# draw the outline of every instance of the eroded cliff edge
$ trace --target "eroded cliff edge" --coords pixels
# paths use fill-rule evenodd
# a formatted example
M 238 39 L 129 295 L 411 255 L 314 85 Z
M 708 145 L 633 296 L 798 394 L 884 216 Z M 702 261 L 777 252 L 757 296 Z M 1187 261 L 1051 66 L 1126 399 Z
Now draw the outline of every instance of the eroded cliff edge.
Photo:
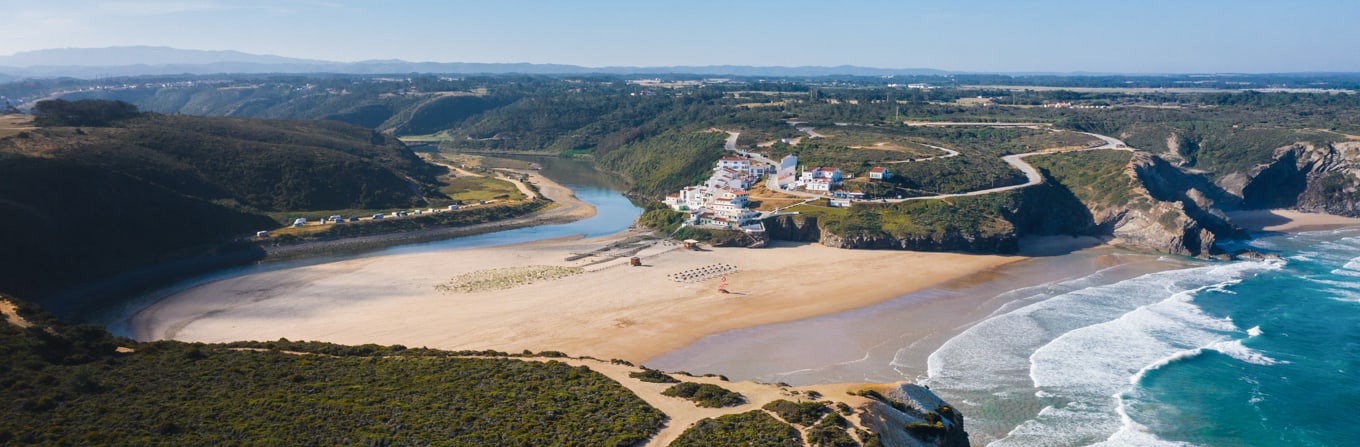
M 1360 153 L 1360 142 L 1353 141 L 1327 144 L 1297 143 L 1275 149 L 1271 161 L 1256 166 L 1247 171 L 1225 175 L 1216 182 L 1226 193 L 1240 201 L 1244 209 L 1292 209 L 1300 211 L 1360 217 Z
M 771 239 L 814 242 L 838 248 L 893 249 L 987 253 L 1016 253 L 1020 237 L 1030 235 L 1065 235 L 1102 237 L 1116 245 L 1138 251 L 1205 257 L 1221 253 L 1215 244 L 1220 240 L 1246 237 L 1246 232 L 1231 222 L 1221 209 L 1224 204 L 1235 208 L 1242 200 L 1203 176 L 1175 166 L 1153 154 L 1141 152 L 1095 151 L 1030 157 L 1030 161 L 1046 176 L 1043 184 L 982 199 L 965 198 L 941 202 L 962 217 L 942 222 L 929 213 L 912 214 L 913 209 L 866 203 L 864 213 L 902 213 L 890 218 L 894 224 L 864 225 L 844 224 L 845 217 L 806 215 L 784 215 L 765 220 L 767 234 Z

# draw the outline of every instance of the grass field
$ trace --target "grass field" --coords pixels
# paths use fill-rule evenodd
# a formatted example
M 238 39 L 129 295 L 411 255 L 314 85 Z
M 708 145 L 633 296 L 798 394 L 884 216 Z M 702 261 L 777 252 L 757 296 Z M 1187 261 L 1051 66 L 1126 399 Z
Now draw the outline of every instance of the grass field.
M 28 115 L 0 115 L 0 138 L 12 136 L 24 131 L 33 129 L 32 125 L 33 117 Z
M 523 200 L 524 196 L 513 183 L 504 180 L 487 177 L 460 176 L 455 178 L 444 178 L 440 181 L 445 185 L 440 188 L 441 192 L 449 196 L 454 200 L 466 203 L 474 203 L 484 200 Z

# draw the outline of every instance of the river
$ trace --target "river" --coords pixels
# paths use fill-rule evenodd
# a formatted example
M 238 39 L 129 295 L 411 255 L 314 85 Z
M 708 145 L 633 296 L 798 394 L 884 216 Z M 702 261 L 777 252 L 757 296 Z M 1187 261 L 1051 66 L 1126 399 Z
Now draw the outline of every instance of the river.
M 90 311 L 80 320 L 105 326 L 112 334 L 130 337 L 128 322 L 132 316 L 166 298 L 187 290 L 212 282 L 258 273 L 323 264 L 359 258 L 463 249 L 516 244 L 575 235 L 594 237 L 626 231 L 643 211 L 621 193 L 622 185 L 617 179 L 597 170 L 591 162 L 553 157 L 537 157 L 517 156 L 512 158 L 534 162 L 542 166 L 541 174 L 572 189 L 576 197 L 596 208 L 596 216 L 570 223 L 527 227 L 438 241 L 396 246 L 357 255 L 329 256 L 278 262 L 263 262 L 251 265 L 225 269 L 182 280 L 104 308 Z

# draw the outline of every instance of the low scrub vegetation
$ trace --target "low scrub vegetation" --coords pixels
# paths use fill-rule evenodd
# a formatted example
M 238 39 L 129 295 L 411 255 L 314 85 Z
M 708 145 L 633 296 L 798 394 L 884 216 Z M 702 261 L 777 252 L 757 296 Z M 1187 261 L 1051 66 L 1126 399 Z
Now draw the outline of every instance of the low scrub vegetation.
M 810 447 L 858 447 L 859 443 L 847 433 L 849 422 L 839 414 L 833 413 L 823 419 L 809 430 L 807 434 L 807 440 Z
M 703 419 L 687 430 L 669 446 L 674 447 L 777 447 L 799 446 L 803 443 L 798 431 L 791 426 L 776 419 L 763 411 L 757 410 L 743 413 Z
M 661 427 L 664 415 L 612 380 L 589 369 L 556 362 L 461 358 L 439 351 L 372 346 L 349 347 L 319 343 L 274 342 L 264 351 L 234 349 L 221 345 L 168 342 L 141 343 L 115 338 L 96 326 L 65 326 L 25 305 L 20 313 L 35 326 L 23 329 L 0 319 L 0 385 L 5 391 L 0 404 L 0 445 L 135 445 L 156 446 L 269 444 L 274 445 L 437 445 L 456 446 L 521 445 L 630 446 L 649 437 Z M 291 349 L 326 353 L 322 355 L 291 353 Z M 130 353 L 114 352 L 119 345 L 133 349 Z
M 1132 153 L 1121 151 L 1089 151 L 1037 156 L 1026 158 L 1029 162 L 1044 174 L 1072 192 L 1080 200 L 1096 210 L 1127 205 L 1133 198 L 1132 191 L 1136 186 L 1136 182 L 1124 172 Z
M 713 384 L 702 384 L 691 382 L 680 382 L 661 393 L 665 396 L 684 398 L 693 401 L 700 407 L 716 408 L 740 405 L 744 403 L 745 399 L 740 393 L 734 392 Z
M 660 371 L 651 369 L 644 369 L 643 371 L 633 372 L 628 375 L 631 377 L 637 379 L 643 382 L 654 383 L 679 383 L 680 381 Z
M 787 422 L 801 426 L 810 426 L 818 422 L 826 414 L 831 411 L 822 403 L 818 402 L 802 402 L 796 403 L 791 401 L 780 399 L 767 404 L 762 408 L 773 412 Z

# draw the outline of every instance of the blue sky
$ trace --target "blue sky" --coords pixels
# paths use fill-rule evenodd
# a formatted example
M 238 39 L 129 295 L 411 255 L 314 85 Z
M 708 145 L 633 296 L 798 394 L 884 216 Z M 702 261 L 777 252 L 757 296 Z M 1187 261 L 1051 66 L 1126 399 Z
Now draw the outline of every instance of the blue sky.
M 553 1 L 151 0 L 125 1 L 59 0 L 0 0 L 0 55 L 46 48 L 146 45 L 245 52 L 339 61 L 402 59 L 411 61 L 560 63 L 589 66 L 738 65 L 853 65 L 894 68 L 933 68 L 968 71 L 1121 72 L 1125 73 L 1360 71 L 1360 0 L 1302 0 L 1293 2 L 1249 0 L 1045 1 L 958 0 L 914 1 L 710 1 Z

